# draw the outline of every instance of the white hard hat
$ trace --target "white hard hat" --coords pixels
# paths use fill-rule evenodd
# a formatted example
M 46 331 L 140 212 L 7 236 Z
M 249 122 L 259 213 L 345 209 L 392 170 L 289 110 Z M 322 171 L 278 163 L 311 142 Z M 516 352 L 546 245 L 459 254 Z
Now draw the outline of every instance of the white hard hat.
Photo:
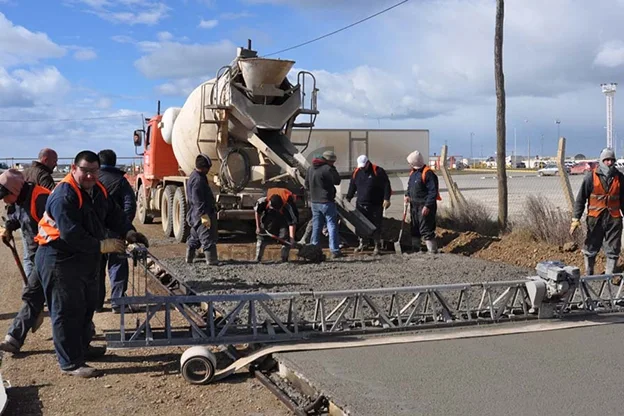
M 360 168 L 364 168 L 366 164 L 368 161 L 368 159 L 366 155 L 360 155 L 357 159 L 357 167 Z

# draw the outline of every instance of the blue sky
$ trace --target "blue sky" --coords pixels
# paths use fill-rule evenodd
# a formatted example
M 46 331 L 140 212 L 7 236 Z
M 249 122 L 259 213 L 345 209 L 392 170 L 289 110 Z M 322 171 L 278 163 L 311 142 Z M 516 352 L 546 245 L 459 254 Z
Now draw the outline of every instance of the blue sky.
M 152 115 L 160 98 L 163 109 L 184 104 L 185 95 L 234 57 L 236 46 L 243 46 L 250 37 L 261 56 L 296 44 L 351 23 L 397 2 L 391 0 L 0 0 L 0 143 L 0 157 L 32 157 L 43 146 L 55 147 L 62 156 L 71 156 L 81 149 L 111 147 L 121 155 L 132 155 L 131 131 L 140 126 L 140 114 Z M 492 155 L 495 148 L 495 107 L 493 65 L 494 0 L 413 0 L 361 25 L 313 44 L 278 55 L 296 61 L 296 68 L 313 71 L 318 77 L 320 93 L 318 128 L 430 128 L 432 152 L 447 141 L 453 154 L 470 155 L 470 132 L 474 132 L 473 155 Z M 598 153 L 604 144 L 605 106 L 599 83 L 619 81 L 624 63 L 624 1 L 618 0 L 507 0 L 506 20 L 505 69 L 508 98 L 508 151 L 513 150 L 513 134 L 516 127 L 518 153 L 525 154 L 529 137 L 533 154 L 540 151 L 544 134 L 544 153 L 555 153 L 558 118 L 570 152 Z M 623 108 L 615 98 L 615 132 L 620 131 Z M 618 149 L 624 145 L 624 129 Z

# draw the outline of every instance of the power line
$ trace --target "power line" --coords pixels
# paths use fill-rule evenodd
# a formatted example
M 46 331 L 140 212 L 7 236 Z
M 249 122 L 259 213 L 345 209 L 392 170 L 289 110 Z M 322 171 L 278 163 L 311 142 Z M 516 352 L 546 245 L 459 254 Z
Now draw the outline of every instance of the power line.
M 333 35 L 348 29 L 364 22 L 389 11 L 403 4 L 408 2 L 410 0 L 404 0 L 385 9 L 351 24 L 334 31 L 297 45 L 271 53 L 267 55 L 264 55 L 264 57 L 268 57 L 274 55 L 304 46 Z
M 141 116 L 140 112 L 135 114 L 131 114 L 111 116 L 90 117 L 82 118 L 75 118 L 43 119 L 0 119 L 0 123 L 9 123 L 46 122 L 59 122 L 82 121 L 89 121 L 105 119 L 126 118 Z

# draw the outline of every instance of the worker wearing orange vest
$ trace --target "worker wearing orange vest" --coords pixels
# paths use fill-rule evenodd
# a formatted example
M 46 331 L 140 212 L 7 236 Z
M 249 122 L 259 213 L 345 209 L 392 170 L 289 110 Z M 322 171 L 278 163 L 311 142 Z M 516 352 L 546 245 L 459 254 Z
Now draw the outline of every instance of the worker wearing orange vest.
M 22 173 L 13 169 L 3 172 L 0 176 L 0 197 L 8 206 L 9 218 L 5 225 L 6 229 L 2 234 L 2 239 L 7 242 L 13 239 L 12 233 L 20 228 L 27 248 L 27 257 L 34 265 L 34 258 L 38 245 L 34 240 L 37 233 L 38 223 L 44 213 L 50 190 L 30 182 L 25 182 Z M 36 331 L 43 321 L 43 313 L 45 298 L 36 270 L 25 268 L 28 283 L 22 293 L 23 305 L 14 319 L 4 340 L 0 344 L 0 350 L 17 354 L 23 345 L 28 333 L 31 328 Z
M 437 201 L 440 200 L 438 177 L 424 162 L 422 154 L 418 151 L 414 151 L 407 156 L 407 161 L 412 169 L 408 182 L 407 189 L 405 195 L 405 203 L 410 203 L 411 228 L 412 244 L 414 251 L 419 251 L 421 244 L 421 237 L 425 242 L 428 252 L 432 254 L 437 253 L 437 243 L 435 237 L 437 206 Z
M 575 202 L 573 217 L 569 234 L 573 234 L 580 225 L 580 220 L 587 204 L 587 216 L 586 220 L 587 232 L 583 249 L 586 276 L 594 274 L 595 259 L 602 246 L 607 258 L 605 270 L 605 274 L 613 274 L 615 270 L 621 249 L 622 223 L 622 209 L 624 201 L 624 175 L 616 169 L 615 164 L 616 159 L 614 151 L 608 147 L 601 151 L 599 165 L 592 171 L 587 173 L 583 180 Z
M 254 207 L 255 215 L 257 240 L 255 261 L 259 263 L 262 259 L 266 244 L 274 238 L 265 234 L 267 232 L 289 242 L 291 244 L 282 244 L 281 253 L 281 261 L 287 263 L 291 246 L 295 243 L 295 237 L 296 227 L 298 220 L 298 211 L 295 202 L 294 195 L 289 190 L 282 188 L 270 188 L 267 192 L 267 196 L 259 199 Z
M 39 230 L 36 239 L 40 246 L 36 252 L 35 263 L 44 291 L 52 323 L 52 330 L 55 350 L 62 373 L 85 378 L 98 376 L 99 372 L 85 362 L 106 352 L 105 347 L 95 347 L 90 345 L 93 334 L 92 319 L 97 302 L 98 288 L 97 282 L 102 254 L 125 252 L 126 243 L 140 243 L 148 246 L 147 238 L 136 231 L 119 206 L 107 194 L 105 187 L 97 180 L 100 164 L 97 154 L 90 151 L 81 151 L 75 158 L 69 174 L 58 184 L 48 199 L 43 217 L 39 223 Z M 108 229 L 124 236 L 125 240 L 105 237 Z
M 375 226 L 375 230 L 372 236 L 374 241 L 374 255 L 379 254 L 381 234 L 381 230 L 383 221 L 383 210 L 390 207 L 391 188 L 389 179 L 384 169 L 370 162 L 366 155 L 360 155 L 357 159 L 357 167 L 353 172 L 346 197 L 349 202 L 357 194 L 356 208 Z M 365 247 L 364 238 L 359 238 L 359 245 L 356 249 L 357 253 L 363 251 Z

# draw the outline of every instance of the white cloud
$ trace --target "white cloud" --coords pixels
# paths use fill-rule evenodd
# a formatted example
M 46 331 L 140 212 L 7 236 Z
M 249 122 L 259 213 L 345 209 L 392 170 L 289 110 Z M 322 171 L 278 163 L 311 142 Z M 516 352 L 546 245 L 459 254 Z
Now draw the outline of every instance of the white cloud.
M 8 67 L 19 64 L 29 63 L 35 63 L 42 59 L 57 58 L 63 57 L 66 53 L 66 50 L 49 39 L 45 33 L 30 31 L 24 27 L 15 25 L 6 18 L 4 14 L 0 13 L 0 66 Z
M 115 35 L 111 37 L 111 40 L 118 43 L 134 43 L 137 41 L 136 40 L 129 36 L 125 35 Z
M 594 64 L 600 66 L 610 68 L 614 68 L 624 64 L 624 42 L 617 40 L 609 41 L 602 45 L 600 51 L 596 56 L 594 60 Z
M 157 35 L 157 39 L 160 41 L 166 41 L 171 40 L 173 39 L 173 35 L 169 32 L 163 31 L 165 32 L 159 32 Z
M 79 48 L 74 52 L 73 56 L 75 60 L 83 61 L 92 60 L 97 58 L 97 54 L 93 49 L 89 48 Z
M 95 103 L 96 107 L 100 109 L 108 109 L 112 106 L 113 102 L 112 99 L 111 99 L 107 97 L 100 97 Z
M 142 74 L 151 79 L 168 78 L 186 78 L 208 74 L 213 74 L 225 63 L 230 62 L 236 53 L 236 47 L 231 41 L 225 41 L 209 44 L 184 44 L 177 42 L 141 42 L 141 47 L 147 54 L 135 61 L 134 65 Z
M 213 19 L 211 20 L 204 20 L 202 19 L 199 24 L 198 27 L 204 29 L 210 29 L 215 28 L 218 24 L 218 20 Z
M 65 4 L 83 6 L 88 7 L 84 10 L 89 13 L 94 14 L 101 18 L 110 22 L 131 25 L 141 24 L 146 25 L 155 25 L 167 17 L 170 9 L 163 1 L 143 0 L 66 0 Z
M 158 85 L 155 90 L 158 95 L 177 97 L 183 97 L 187 96 L 198 86 L 203 82 L 213 77 L 215 77 L 207 75 L 204 77 L 194 77 L 177 79 L 169 82 Z
M 0 107 L 31 107 L 37 105 L 52 103 L 61 99 L 70 89 L 70 84 L 55 67 L 45 67 L 32 70 L 20 69 L 15 70 L 10 73 L 3 68 L 0 68 Z

